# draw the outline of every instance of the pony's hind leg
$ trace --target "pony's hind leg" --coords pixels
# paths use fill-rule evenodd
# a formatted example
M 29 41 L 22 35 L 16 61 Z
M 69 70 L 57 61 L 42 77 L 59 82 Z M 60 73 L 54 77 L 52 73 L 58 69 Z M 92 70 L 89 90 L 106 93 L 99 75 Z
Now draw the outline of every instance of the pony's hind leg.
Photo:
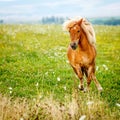
M 88 72 L 87 83 L 87 91 L 89 91 L 90 87 L 91 80 L 93 79 L 96 86 L 99 91 L 102 91 L 103 89 L 100 84 L 96 78 L 95 74 L 95 70 L 94 66 L 90 66 L 88 69 L 87 74 Z
M 92 79 L 94 80 L 94 84 L 95 83 L 98 90 L 98 91 L 102 91 L 104 89 L 102 87 L 96 78 L 95 74 L 93 72 Z

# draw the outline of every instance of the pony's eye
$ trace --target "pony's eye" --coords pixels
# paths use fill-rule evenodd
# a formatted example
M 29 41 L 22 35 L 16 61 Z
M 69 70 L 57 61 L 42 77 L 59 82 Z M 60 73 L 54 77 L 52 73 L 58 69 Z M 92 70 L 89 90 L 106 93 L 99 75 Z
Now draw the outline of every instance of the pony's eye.
M 79 33 L 80 31 L 81 30 L 76 31 Z

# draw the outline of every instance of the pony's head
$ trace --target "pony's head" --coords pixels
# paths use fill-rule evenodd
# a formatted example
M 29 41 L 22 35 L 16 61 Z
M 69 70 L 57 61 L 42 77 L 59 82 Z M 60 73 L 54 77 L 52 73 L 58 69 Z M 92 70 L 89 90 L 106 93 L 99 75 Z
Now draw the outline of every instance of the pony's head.
M 77 18 L 71 19 L 66 21 L 63 25 L 64 30 L 65 30 L 69 31 L 70 35 L 71 41 L 70 45 L 73 50 L 75 50 L 77 48 L 78 44 L 81 39 L 81 37 L 83 33 L 87 35 L 86 36 L 88 40 L 89 43 L 93 45 L 94 45 L 96 40 L 95 37 L 95 33 L 93 28 L 91 24 L 84 18 L 79 17 Z
M 64 28 L 68 31 L 69 31 L 70 36 L 71 40 L 71 41 L 70 45 L 73 50 L 75 50 L 77 47 L 80 40 L 80 39 L 82 32 L 81 24 L 83 20 L 84 19 L 73 19 L 66 21 L 64 24 Z

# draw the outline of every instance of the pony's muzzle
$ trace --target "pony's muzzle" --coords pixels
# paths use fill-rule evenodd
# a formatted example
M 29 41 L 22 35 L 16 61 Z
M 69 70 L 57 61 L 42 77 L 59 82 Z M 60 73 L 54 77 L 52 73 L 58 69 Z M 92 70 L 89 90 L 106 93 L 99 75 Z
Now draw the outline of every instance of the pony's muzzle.
M 78 44 L 79 40 L 78 40 L 71 42 L 70 45 L 73 50 L 75 50 L 78 46 Z

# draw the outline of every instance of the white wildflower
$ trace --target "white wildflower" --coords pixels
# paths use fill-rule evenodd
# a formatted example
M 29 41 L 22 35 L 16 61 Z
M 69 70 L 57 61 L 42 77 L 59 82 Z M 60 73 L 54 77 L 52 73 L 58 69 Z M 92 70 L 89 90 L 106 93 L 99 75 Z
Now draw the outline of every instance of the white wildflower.
M 57 81 L 60 81 L 60 77 L 57 77 Z
M 20 118 L 20 120 L 24 120 L 24 118 Z
M 9 87 L 9 90 L 12 90 L 12 87 Z
M 58 53 L 54 53 L 55 56 L 58 56 Z
M 63 48 L 61 47 L 59 47 L 60 52 Z
M 95 102 L 92 101 L 89 101 L 88 100 L 87 105 L 91 105 Z
M 42 95 L 39 95 L 39 99 L 43 98 L 42 97 Z
M 103 63 L 103 68 L 106 70 L 108 70 L 108 67 L 104 64 Z
M 45 75 L 48 75 L 48 72 L 46 72 Z
M 87 115 L 83 115 L 78 119 L 81 120 L 85 120 L 86 116 Z
M 24 111 L 23 116 L 24 118 L 28 118 L 30 116 L 25 112 Z M 23 120 L 24 120 L 24 119 L 23 118 Z
M 9 93 L 11 94 L 12 93 L 11 89 Z
M 35 97 L 34 99 L 33 97 L 33 101 L 36 101 Z
M 66 86 L 63 87 L 65 91 L 67 90 Z
M 69 63 L 68 59 L 67 61 L 66 59 L 66 63 Z
M 35 85 L 37 88 L 39 85 L 38 81 Z
M 118 103 L 116 103 L 116 106 L 120 107 L 120 104 Z
M 97 65 L 96 67 L 96 71 L 98 71 L 99 67 Z

